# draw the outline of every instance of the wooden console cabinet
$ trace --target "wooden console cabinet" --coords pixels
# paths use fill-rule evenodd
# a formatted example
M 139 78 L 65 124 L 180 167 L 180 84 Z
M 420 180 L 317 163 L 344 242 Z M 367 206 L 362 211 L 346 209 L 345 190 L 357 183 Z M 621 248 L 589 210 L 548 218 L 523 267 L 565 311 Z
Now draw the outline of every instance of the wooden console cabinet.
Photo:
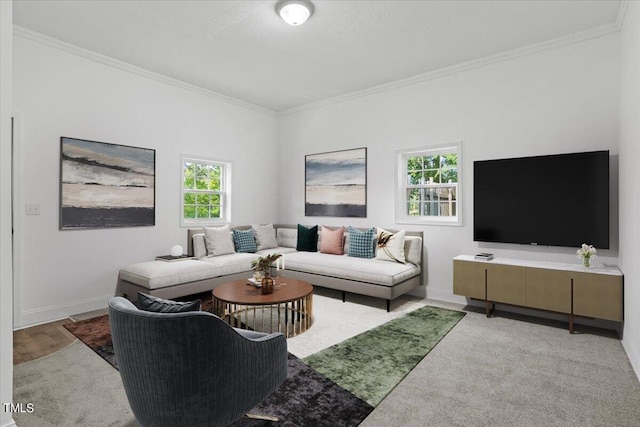
M 572 333 L 574 316 L 588 317 L 623 322 L 623 276 L 619 268 L 587 268 L 577 265 L 496 258 L 490 261 L 476 260 L 472 255 L 460 255 L 453 259 L 453 288 L 454 294 L 485 301 L 486 313 L 490 317 L 494 303 L 501 303 L 555 312 L 568 315 L 570 332 Z

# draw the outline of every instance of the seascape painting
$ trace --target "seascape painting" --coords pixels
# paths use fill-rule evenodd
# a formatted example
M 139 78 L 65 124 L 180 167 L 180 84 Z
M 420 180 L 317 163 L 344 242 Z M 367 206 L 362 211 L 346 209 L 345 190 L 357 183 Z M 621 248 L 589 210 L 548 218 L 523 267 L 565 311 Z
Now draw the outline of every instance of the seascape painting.
M 155 225 L 155 150 L 62 137 L 61 144 L 60 229 L 105 228 L 118 227 L 151 226 Z
M 353 149 L 309 155 L 305 156 L 305 216 L 354 217 L 366 217 L 366 183 L 367 149 L 363 148 Z

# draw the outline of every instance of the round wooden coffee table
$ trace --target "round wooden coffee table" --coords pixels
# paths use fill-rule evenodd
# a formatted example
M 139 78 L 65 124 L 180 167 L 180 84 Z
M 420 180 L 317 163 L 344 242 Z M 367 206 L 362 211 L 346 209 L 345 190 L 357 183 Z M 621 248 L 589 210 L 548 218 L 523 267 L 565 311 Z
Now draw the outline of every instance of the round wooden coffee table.
M 263 295 L 260 288 L 248 284 L 246 279 L 238 280 L 218 286 L 213 291 L 213 309 L 215 314 L 235 327 L 272 333 L 281 332 L 287 337 L 292 337 L 307 330 L 312 325 L 312 306 L 313 286 L 305 281 L 281 277 L 275 278 L 274 293 Z

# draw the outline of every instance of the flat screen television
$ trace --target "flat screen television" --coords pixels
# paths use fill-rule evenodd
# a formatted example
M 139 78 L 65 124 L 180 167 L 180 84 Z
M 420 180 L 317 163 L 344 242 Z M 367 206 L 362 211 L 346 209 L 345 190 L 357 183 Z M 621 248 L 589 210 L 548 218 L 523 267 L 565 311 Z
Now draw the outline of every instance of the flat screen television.
M 594 245 L 598 249 L 609 249 L 609 151 L 590 152 L 478 161 L 474 161 L 474 241 L 495 242 L 551 246 L 578 247 L 583 243 Z

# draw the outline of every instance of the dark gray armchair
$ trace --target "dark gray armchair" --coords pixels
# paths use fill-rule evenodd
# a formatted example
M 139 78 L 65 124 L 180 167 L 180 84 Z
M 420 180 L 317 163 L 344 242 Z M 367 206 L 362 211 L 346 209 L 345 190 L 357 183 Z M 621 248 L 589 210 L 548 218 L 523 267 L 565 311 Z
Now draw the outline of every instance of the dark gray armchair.
M 109 315 L 115 354 L 127 397 L 136 418 L 144 427 L 171 426 L 226 426 L 242 416 L 272 393 L 287 377 L 287 346 L 285 337 L 280 333 L 266 334 L 232 328 L 218 317 L 208 312 L 158 313 L 139 310 L 126 298 L 116 297 L 109 300 Z

